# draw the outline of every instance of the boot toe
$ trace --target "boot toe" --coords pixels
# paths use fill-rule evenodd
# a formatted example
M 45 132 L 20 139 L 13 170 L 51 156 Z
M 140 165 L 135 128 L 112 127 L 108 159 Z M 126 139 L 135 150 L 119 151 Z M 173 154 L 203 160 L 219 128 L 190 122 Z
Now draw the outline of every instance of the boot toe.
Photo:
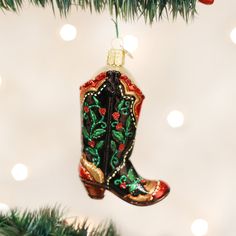
M 159 201 L 166 197 L 169 193 L 170 192 L 170 188 L 167 183 L 164 183 L 166 182 L 160 180 L 160 181 L 157 182 L 157 186 L 155 192 L 154 190 L 153 197 L 154 201 Z

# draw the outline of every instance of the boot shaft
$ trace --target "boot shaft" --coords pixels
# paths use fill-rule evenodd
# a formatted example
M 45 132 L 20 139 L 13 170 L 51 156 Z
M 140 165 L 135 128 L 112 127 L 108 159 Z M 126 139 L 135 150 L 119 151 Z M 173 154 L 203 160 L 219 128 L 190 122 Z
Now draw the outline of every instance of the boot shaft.
M 101 73 L 93 79 L 81 86 L 81 102 L 82 114 L 81 118 L 82 122 L 82 151 L 85 160 L 94 165 L 94 169 L 100 169 L 104 175 L 104 179 L 108 179 L 123 167 L 130 156 L 132 152 L 135 137 L 136 129 L 141 107 L 144 97 L 141 91 L 131 81 L 126 75 L 114 70 L 111 70 Z
M 123 73 L 118 72 L 123 68 L 125 50 L 111 49 L 108 55 L 108 64 L 112 69 L 101 73 L 93 79 L 81 86 L 81 106 L 82 110 L 81 114 L 82 126 L 82 156 L 79 168 L 79 175 L 90 197 L 96 199 L 103 199 L 105 190 L 109 190 L 123 200 L 131 204 L 141 206 L 147 206 L 158 202 L 165 198 L 169 192 L 169 188 L 167 184 L 160 180 L 149 180 L 144 178 L 137 173 L 133 165 L 129 159 L 133 149 L 137 125 L 140 111 L 144 96 L 134 83 Z

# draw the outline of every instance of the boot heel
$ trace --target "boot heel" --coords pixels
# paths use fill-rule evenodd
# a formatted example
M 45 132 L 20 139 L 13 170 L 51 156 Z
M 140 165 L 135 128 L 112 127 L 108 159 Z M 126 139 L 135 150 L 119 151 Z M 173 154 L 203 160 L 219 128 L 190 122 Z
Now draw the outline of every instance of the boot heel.
M 93 199 L 102 199 L 104 198 L 104 194 L 105 190 L 104 188 L 99 187 L 83 182 L 84 184 L 85 189 L 86 189 L 89 196 Z

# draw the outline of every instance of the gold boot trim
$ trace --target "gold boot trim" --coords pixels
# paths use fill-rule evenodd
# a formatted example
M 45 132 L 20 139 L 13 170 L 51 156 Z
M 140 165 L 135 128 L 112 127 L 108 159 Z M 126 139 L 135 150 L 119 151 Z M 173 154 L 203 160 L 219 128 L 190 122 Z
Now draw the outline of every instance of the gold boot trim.
M 104 183 L 104 175 L 101 169 L 97 167 L 91 162 L 90 163 L 87 159 L 86 161 L 86 156 L 87 155 L 83 154 L 81 160 L 81 164 L 82 164 L 85 169 L 86 167 L 86 169 L 94 179 L 96 182 L 100 183 Z
M 144 186 L 147 191 L 151 194 L 155 191 L 157 185 L 157 181 L 147 180 L 145 185 Z
M 154 197 L 155 195 L 160 189 L 160 181 L 159 182 L 158 180 L 155 188 L 152 194 Z
M 140 202 L 147 202 L 152 200 L 153 199 L 152 195 L 148 194 L 144 195 L 139 194 L 138 196 L 134 196 L 130 194 L 127 195 L 123 198 L 128 199 L 129 199 L 133 201 Z

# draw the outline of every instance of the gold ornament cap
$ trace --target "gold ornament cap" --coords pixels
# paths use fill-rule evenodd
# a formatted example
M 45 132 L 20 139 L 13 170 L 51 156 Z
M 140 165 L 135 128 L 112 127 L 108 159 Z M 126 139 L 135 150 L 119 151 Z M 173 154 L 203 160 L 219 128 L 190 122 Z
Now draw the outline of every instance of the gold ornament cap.
M 123 49 L 117 49 L 113 48 L 109 50 L 107 58 L 107 63 L 109 66 L 113 66 L 120 67 L 124 65 L 125 61 L 125 50 Z

